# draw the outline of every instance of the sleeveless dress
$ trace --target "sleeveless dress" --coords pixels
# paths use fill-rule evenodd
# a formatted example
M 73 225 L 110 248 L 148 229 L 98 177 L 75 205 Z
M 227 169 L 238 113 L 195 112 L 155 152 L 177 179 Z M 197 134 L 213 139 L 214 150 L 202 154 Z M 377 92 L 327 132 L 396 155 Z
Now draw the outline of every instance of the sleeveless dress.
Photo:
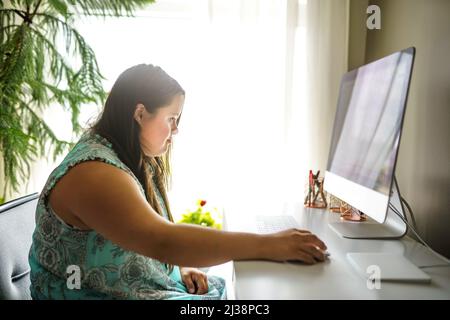
M 74 166 L 84 161 L 95 160 L 101 161 L 117 167 L 131 175 L 139 186 L 143 196 L 145 194 L 141 184 L 131 171 L 118 157 L 109 141 L 97 134 L 84 134 L 62 162 L 50 175 L 40 195 L 36 211 L 36 225 L 29 254 L 31 284 L 30 291 L 33 299 L 179 299 L 187 300 L 216 299 L 226 299 L 225 280 L 219 277 L 208 274 L 209 292 L 203 295 L 190 295 L 181 279 L 179 267 L 175 265 L 171 274 L 165 263 L 124 249 L 105 238 L 94 230 L 81 230 L 66 223 L 54 213 L 48 202 L 48 195 L 57 182 Z M 161 194 L 153 181 L 158 199 L 166 220 L 168 216 Z M 74 271 L 79 271 L 79 286 L 75 287 L 68 284 Z

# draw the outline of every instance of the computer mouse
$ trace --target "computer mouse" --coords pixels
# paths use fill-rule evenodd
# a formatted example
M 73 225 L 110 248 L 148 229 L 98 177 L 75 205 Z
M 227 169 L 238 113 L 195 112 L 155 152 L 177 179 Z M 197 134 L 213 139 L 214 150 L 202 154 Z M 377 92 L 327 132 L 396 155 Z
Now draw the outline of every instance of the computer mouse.
M 327 259 L 330 255 L 330 253 L 326 250 L 322 250 L 318 247 L 315 247 L 324 254 Z

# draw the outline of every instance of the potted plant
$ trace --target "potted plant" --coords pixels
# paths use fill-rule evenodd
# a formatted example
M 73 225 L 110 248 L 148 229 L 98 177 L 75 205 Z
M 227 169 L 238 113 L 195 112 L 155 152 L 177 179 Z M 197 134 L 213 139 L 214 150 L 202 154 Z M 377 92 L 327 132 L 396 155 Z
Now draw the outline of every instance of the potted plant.
M 187 211 L 178 222 L 181 223 L 185 223 L 196 224 L 202 226 L 215 228 L 220 230 L 222 229 L 222 225 L 220 221 L 222 217 L 219 213 L 216 207 L 212 208 L 206 207 L 207 201 L 205 200 L 198 200 L 196 208 L 193 210 L 187 210 Z
M 81 16 L 131 16 L 135 10 L 154 2 L 154 0 L 131 0 L 111 1 L 93 0 L 89 1 L 79 0 L 11 0 L 0 3 L 0 150 L 4 174 L 4 187 L 0 196 L 0 202 L 10 189 L 18 191 L 21 184 L 29 179 L 31 163 L 40 157 L 53 154 L 54 159 L 73 145 L 70 141 L 60 140 L 42 118 L 44 110 L 51 104 L 55 103 L 71 113 L 72 128 L 76 135 L 82 130 L 78 120 L 81 105 L 88 103 L 103 104 L 106 97 L 102 84 L 102 77 L 93 50 L 74 27 L 74 20 Z M 63 39 L 65 49 L 61 50 L 56 44 L 59 38 Z M 68 55 L 73 58 L 78 68 L 68 62 Z

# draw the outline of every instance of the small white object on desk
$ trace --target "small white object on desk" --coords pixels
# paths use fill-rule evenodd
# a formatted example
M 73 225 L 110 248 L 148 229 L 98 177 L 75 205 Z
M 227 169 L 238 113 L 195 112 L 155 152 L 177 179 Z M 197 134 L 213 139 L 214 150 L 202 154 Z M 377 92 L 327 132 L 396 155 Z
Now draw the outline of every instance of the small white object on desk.
M 431 277 L 421 270 L 402 255 L 401 254 L 387 253 L 347 253 L 347 257 L 350 263 L 361 276 L 375 280 L 372 276 L 378 277 L 380 281 L 407 282 L 429 283 L 431 281 Z M 375 274 L 373 272 L 375 271 L 379 271 Z

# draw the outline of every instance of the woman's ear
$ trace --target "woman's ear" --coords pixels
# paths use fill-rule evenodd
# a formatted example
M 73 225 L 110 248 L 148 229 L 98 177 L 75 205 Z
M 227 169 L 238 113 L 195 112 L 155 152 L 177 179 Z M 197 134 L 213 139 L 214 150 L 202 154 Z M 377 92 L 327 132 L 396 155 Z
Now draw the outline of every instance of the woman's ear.
M 137 104 L 136 107 L 134 114 L 134 118 L 138 123 L 140 125 L 142 124 L 143 112 L 144 114 L 145 108 L 143 104 Z

